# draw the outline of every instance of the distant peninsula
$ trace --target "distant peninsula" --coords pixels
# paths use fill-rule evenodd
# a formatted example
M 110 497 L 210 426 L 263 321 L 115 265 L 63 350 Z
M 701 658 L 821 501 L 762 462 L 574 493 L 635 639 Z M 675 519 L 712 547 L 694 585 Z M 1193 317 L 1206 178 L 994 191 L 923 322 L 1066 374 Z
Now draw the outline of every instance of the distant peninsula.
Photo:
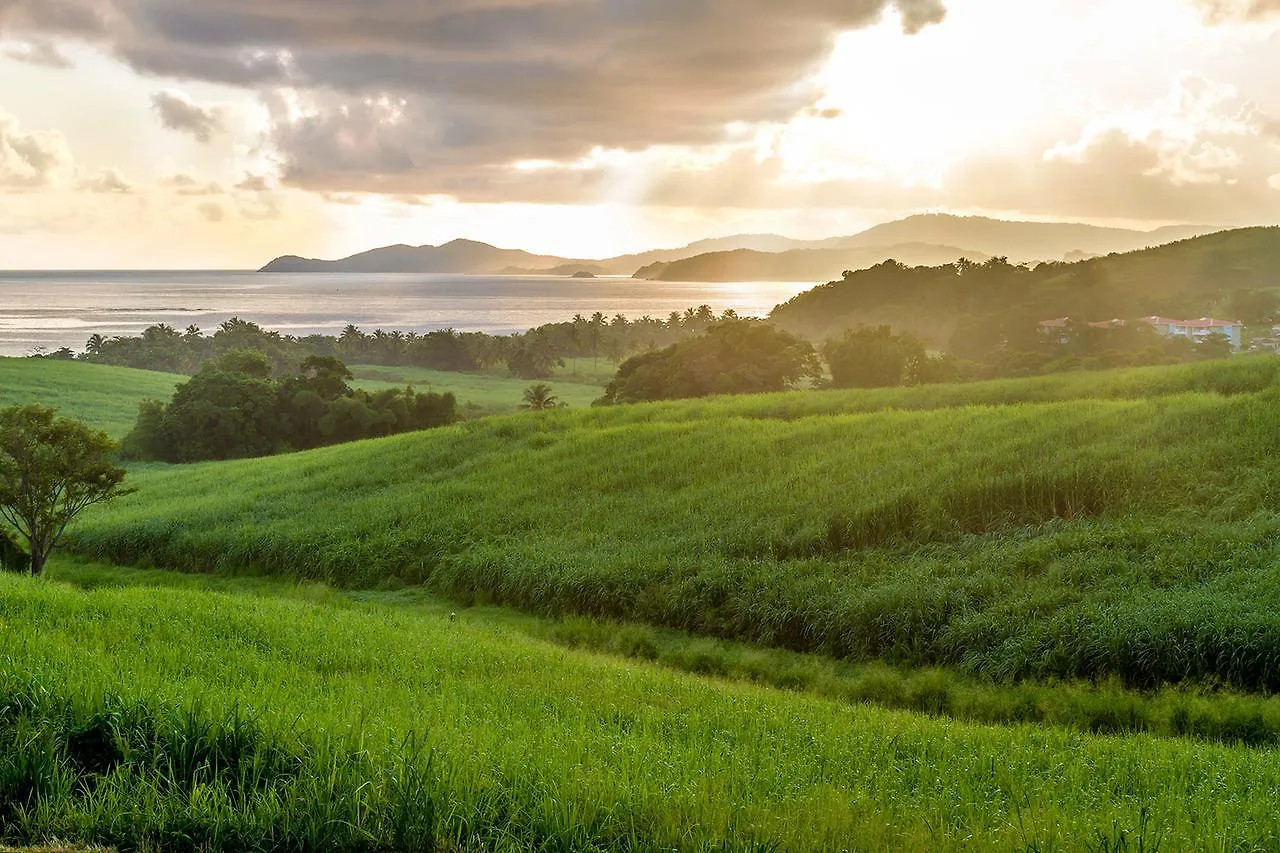
M 1016 262 L 1052 261 L 1133 251 L 1220 230 L 1212 227 L 1179 226 L 1147 232 L 1082 224 L 1023 222 L 927 213 L 879 225 L 853 235 L 817 240 L 799 240 L 772 234 L 745 234 L 699 241 L 685 246 L 595 260 L 542 255 L 470 240 L 456 240 L 437 246 L 391 245 L 336 260 L 322 260 L 290 255 L 278 257 L 260 270 L 266 273 L 383 273 L 489 275 L 537 275 L 572 277 L 581 271 L 596 276 L 623 276 L 664 281 L 824 281 L 839 276 L 846 269 L 866 268 L 891 258 L 910 264 L 944 264 L 963 256 L 973 260 L 1002 256 Z

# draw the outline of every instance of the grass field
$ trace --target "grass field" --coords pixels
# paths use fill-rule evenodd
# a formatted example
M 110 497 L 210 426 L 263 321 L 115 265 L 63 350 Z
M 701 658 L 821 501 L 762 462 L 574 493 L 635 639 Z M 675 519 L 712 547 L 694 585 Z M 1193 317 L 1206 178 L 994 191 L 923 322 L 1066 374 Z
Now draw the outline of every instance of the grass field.
M 0 407 L 37 402 L 57 408 L 62 414 L 87 421 L 119 440 L 133 428 L 140 402 L 147 399 L 170 399 L 174 386 L 186 380 L 180 375 L 49 359 L 0 358 Z M 470 418 L 517 412 L 525 389 L 535 383 L 498 374 L 486 375 L 445 372 L 406 367 L 355 366 L 355 387 L 375 390 L 412 384 L 420 391 L 454 392 L 465 415 Z M 604 393 L 601 386 L 587 377 L 570 378 L 549 379 L 555 395 L 574 408 L 587 408 Z
M 417 391 L 449 391 L 455 394 L 464 413 L 469 417 L 512 413 L 518 410 L 525 390 L 536 382 L 498 374 L 470 374 L 430 370 L 422 368 L 358 365 L 351 368 L 356 378 L 352 384 L 370 391 L 413 385 Z M 546 379 L 556 396 L 576 409 L 587 408 L 604 393 L 600 385 L 558 378 Z
M 1224 363 L 874 392 L 811 392 L 486 418 L 443 430 L 266 459 L 131 471 L 138 493 L 88 515 L 70 532 L 72 549 L 100 562 L 60 559 L 47 580 L 0 577 L 0 843 L 87 842 L 127 850 L 758 851 L 865 850 L 1280 850 L 1273 792 L 1280 789 L 1280 492 L 1280 359 L 1239 359 Z M 99 385 L 135 400 L 155 393 L 131 373 L 49 362 L 1 362 L 0 403 L 48 401 L 118 433 L 123 404 L 94 394 Z M 382 380 L 425 386 L 423 373 Z M 500 396 L 492 377 L 474 391 Z
M 466 610 L 451 619 L 448 605 L 424 599 L 409 607 L 357 601 L 320 587 L 281 587 L 254 580 L 190 579 L 180 586 L 81 589 L 60 582 L 0 579 L 0 823 L 11 842 L 58 838 L 166 850 L 844 850 L 861 849 L 1012 850 L 1265 850 L 1280 846 L 1272 795 L 1280 785 L 1276 752 L 1147 736 L 1095 737 L 1046 726 L 982 727 L 701 678 L 560 648 L 529 636 L 496 610 Z M 105 570 L 85 572 L 98 584 Z M 75 582 L 81 569 L 61 571 Z
M 139 403 L 146 399 L 167 399 L 172 396 L 174 388 L 184 377 L 163 373 L 48 359 L 0 358 L 0 408 L 38 403 L 56 408 L 61 414 L 86 421 L 117 439 L 128 433 L 136 421 Z
M 1280 690 L 1280 613 L 1276 611 L 1280 418 L 1273 360 L 1246 360 L 1214 367 L 1069 378 L 1056 388 L 1062 402 L 1014 403 L 1019 392 L 1037 400 L 1052 398 L 1053 380 L 893 392 L 809 394 L 487 419 L 451 429 L 267 460 L 139 471 L 138 494 L 86 517 L 70 534 L 72 548 L 93 558 L 186 570 L 276 574 L 358 588 L 422 585 L 465 601 L 504 603 L 543 613 L 624 619 L 848 659 L 951 668 L 1004 683 L 1037 678 L 1118 678 L 1134 688 L 1205 679 L 1249 691 Z M 965 393 L 996 406 L 955 407 L 955 396 Z M 893 409 L 867 413 L 868 398 Z

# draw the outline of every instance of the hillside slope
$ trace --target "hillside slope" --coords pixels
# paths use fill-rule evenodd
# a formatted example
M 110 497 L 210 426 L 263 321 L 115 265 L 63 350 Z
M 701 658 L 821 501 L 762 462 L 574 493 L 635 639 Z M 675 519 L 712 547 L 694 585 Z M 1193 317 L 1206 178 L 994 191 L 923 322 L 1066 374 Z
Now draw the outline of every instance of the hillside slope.
M 958 388 L 920 388 L 888 395 L 813 393 L 490 419 L 447 430 L 270 459 L 141 473 L 138 494 L 86 516 L 69 535 L 77 552 L 118 562 L 144 561 L 175 569 L 266 572 L 360 587 L 418 582 L 459 598 L 505 602 L 534 610 L 626 618 L 842 657 L 953 665 L 995 679 L 1116 676 L 1142 686 L 1207 678 L 1254 690 L 1280 689 L 1280 614 L 1273 608 L 1280 523 L 1273 482 L 1280 476 L 1280 411 L 1273 390 L 1280 362 L 1262 359 L 1191 369 L 1142 371 Z
M 1160 315 L 1192 318 L 1230 311 L 1230 299 L 1237 290 L 1267 290 L 1280 288 L 1280 227 L 1230 230 L 1145 250 L 1073 263 L 1046 264 L 1030 268 L 1001 265 L 962 269 L 953 266 L 901 268 L 885 264 L 815 288 L 774 309 L 770 317 L 784 328 L 821 338 L 860 324 L 884 323 L 925 336 L 935 346 L 945 347 L 959 322 L 966 316 L 995 329 L 1007 321 L 1033 325 L 1048 318 L 1071 316 L 1088 321 Z
M 38 403 L 56 408 L 60 414 L 86 421 L 117 439 L 123 437 L 136 423 L 139 403 L 147 399 L 167 399 L 172 396 L 175 386 L 187 378 L 173 374 L 49 359 L 0 358 L 0 408 Z

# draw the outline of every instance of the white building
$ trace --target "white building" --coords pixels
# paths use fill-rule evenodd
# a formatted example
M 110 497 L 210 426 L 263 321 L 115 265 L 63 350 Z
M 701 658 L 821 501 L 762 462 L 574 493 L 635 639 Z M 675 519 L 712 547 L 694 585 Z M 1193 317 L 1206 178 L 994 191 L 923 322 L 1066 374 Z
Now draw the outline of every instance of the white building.
M 1157 316 L 1142 318 L 1161 334 L 1167 337 L 1185 337 L 1200 343 L 1215 334 L 1225 336 L 1235 351 L 1243 350 L 1245 325 L 1239 321 L 1224 321 L 1206 317 L 1195 320 L 1179 320 Z

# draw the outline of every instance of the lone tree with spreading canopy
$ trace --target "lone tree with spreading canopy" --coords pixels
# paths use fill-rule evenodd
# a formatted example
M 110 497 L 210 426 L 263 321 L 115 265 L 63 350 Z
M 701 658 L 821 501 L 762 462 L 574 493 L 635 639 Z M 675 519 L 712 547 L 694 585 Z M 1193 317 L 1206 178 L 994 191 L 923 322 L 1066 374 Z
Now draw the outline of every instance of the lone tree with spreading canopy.
M 0 517 L 27 540 L 32 575 L 41 575 L 49 556 L 70 522 L 86 508 L 135 491 L 121 487 L 127 472 L 112 463 L 110 457 L 117 445 L 105 434 L 78 421 L 56 417 L 53 408 L 33 405 L 0 410 Z

